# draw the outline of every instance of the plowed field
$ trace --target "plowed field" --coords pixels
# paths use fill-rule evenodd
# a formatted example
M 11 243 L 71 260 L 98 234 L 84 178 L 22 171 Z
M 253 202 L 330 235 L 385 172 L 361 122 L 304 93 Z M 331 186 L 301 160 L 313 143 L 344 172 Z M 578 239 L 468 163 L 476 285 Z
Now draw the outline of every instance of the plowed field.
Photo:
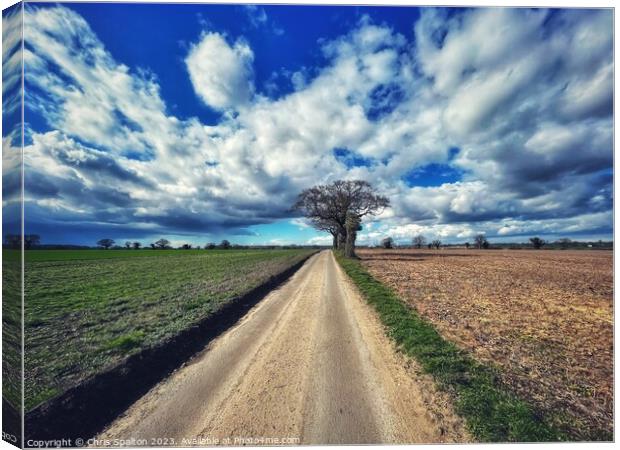
M 364 264 L 374 276 L 396 290 L 400 296 L 434 324 L 444 337 L 470 352 L 478 360 L 498 367 L 502 382 L 518 395 L 531 403 L 553 423 L 577 439 L 608 439 L 613 429 L 613 254 L 607 251 L 497 250 L 395 250 L 359 250 Z

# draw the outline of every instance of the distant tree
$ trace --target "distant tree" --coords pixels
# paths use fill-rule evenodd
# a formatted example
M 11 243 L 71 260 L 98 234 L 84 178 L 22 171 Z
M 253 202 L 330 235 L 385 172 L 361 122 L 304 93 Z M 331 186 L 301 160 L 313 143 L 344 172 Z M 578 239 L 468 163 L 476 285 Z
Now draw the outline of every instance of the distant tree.
M 470 245 L 470 243 L 469 242 L 465 242 L 465 244 L 464 244 L 467 249 L 469 249 Z
M 415 236 L 412 241 L 413 246 L 418 249 L 422 248 L 425 244 L 426 242 L 426 238 L 422 235 L 417 235 L 419 236 Z
M 439 249 L 440 248 L 442 244 L 440 240 L 433 240 L 431 244 L 433 244 L 431 245 L 437 249 Z
M 125 247 L 126 249 L 130 249 L 132 245 L 133 244 L 129 241 L 126 241 L 125 243 Z
M 218 246 L 214 243 L 210 242 L 211 243 L 207 243 L 204 248 L 207 249 L 211 250 L 216 248 Z
M 30 249 L 40 244 L 40 236 L 37 234 L 27 234 L 25 235 L 24 236 L 24 245 L 25 249 Z
M 152 243 L 148 245 L 153 249 L 156 249 L 157 248 L 155 243 Z
M 392 249 L 394 245 L 394 241 L 392 237 L 387 237 L 381 240 L 381 247 L 385 249 Z
M 557 242 L 563 250 L 564 250 L 570 247 L 572 243 L 571 239 L 567 238 L 562 238 L 557 241 Z
M 183 244 L 182 247 L 182 249 L 187 250 L 191 249 L 192 247 L 192 245 L 190 244 Z
M 141 243 L 136 241 L 137 242 L 133 242 L 132 245 L 133 249 L 138 250 L 140 249 L 142 245 Z
M 105 238 L 98 241 L 97 244 L 100 247 L 107 250 L 115 244 L 115 242 L 113 239 Z
M 539 249 L 543 247 L 546 243 L 546 241 L 538 237 L 533 237 L 529 239 L 532 245 L 535 249 Z
M 477 234 L 479 235 L 475 236 L 474 241 L 476 248 L 480 249 L 482 248 L 488 248 L 488 243 L 486 236 L 483 234 Z M 487 246 L 487 247 L 485 247 L 485 242 Z
M 432 243 L 428 243 L 427 246 L 428 249 L 432 249 L 433 246 Z
M 231 244 L 228 240 L 224 239 L 225 240 L 222 240 L 219 246 L 222 249 L 229 249 L 231 248 Z
M 155 242 L 155 248 L 160 249 L 169 249 L 170 247 L 170 242 L 166 239 L 162 238 Z
M 490 246 L 490 244 L 486 238 L 482 245 L 483 250 L 484 249 L 488 249 Z
M 313 227 L 321 231 L 329 232 L 333 238 L 333 247 L 344 252 L 346 256 L 351 257 L 355 256 L 355 243 L 357 232 L 361 229 L 359 224 L 366 215 L 377 215 L 390 205 L 388 198 L 375 193 L 373 187 L 365 180 L 338 180 L 328 185 L 318 185 L 303 191 L 299 194 L 297 200 L 292 209 L 301 212 L 309 221 Z

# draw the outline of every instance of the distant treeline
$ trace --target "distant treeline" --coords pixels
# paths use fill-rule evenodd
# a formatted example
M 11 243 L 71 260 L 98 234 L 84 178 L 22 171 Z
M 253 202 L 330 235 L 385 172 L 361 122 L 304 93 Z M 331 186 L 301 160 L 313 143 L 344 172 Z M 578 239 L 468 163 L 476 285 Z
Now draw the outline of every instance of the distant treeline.
M 547 242 L 540 249 L 555 250 L 577 249 L 588 250 L 596 249 L 603 250 L 613 250 L 613 241 L 578 241 L 568 240 L 568 242 L 560 240 L 559 241 Z M 493 244 L 491 248 L 506 249 L 527 249 L 536 248 L 532 243 L 500 243 L 498 244 Z
M 515 243 L 495 243 L 491 244 L 487 240 L 485 245 L 477 247 L 468 243 L 443 243 L 439 241 L 434 241 L 423 246 L 407 244 L 398 244 L 393 241 L 387 243 L 383 241 L 381 243 L 373 245 L 360 245 L 359 248 L 382 248 L 386 249 L 395 248 L 405 249 L 418 248 L 438 249 L 443 248 L 457 248 L 472 249 L 479 248 L 491 250 L 507 249 L 512 250 L 530 249 L 553 250 L 613 250 L 613 241 L 576 241 L 565 238 L 554 241 L 542 241 Z
M 249 249 L 293 249 L 306 248 L 319 249 L 323 247 L 316 245 L 244 245 L 231 243 L 227 240 L 223 240 L 219 243 L 208 243 L 203 246 L 194 246 L 191 244 L 183 244 L 175 248 L 171 244 L 167 239 L 162 238 L 153 243 L 145 245 L 137 241 L 132 242 L 128 241 L 121 246 L 117 244 L 115 240 L 108 238 L 100 239 L 95 246 L 91 246 L 67 244 L 40 244 L 41 239 L 39 235 L 25 235 L 24 244 L 25 249 L 32 250 L 92 250 L 96 249 L 115 250 L 206 250 Z M 10 249 L 20 249 L 22 244 L 21 236 L 14 234 L 6 234 L 3 243 L 3 248 Z
M 529 242 L 513 243 L 490 243 L 484 235 L 480 234 L 475 237 L 472 243 L 444 243 L 436 239 L 429 242 L 425 237 L 420 235 L 413 238 L 410 244 L 399 244 L 389 236 L 374 245 L 361 245 L 360 248 L 423 248 L 434 249 L 447 248 L 510 249 L 537 249 L 560 250 L 572 249 L 593 250 L 613 250 L 613 241 L 579 241 L 563 238 L 553 241 L 547 241 L 538 237 L 529 238 Z M 195 246 L 188 243 L 173 248 L 169 240 L 162 238 L 152 243 L 144 244 L 138 241 L 126 241 L 123 245 L 119 245 L 115 240 L 108 238 L 101 239 L 93 246 L 66 244 L 41 244 L 41 236 L 34 234 L 25 234 L 24 239 L 24 249 L 55 250 L 90 250 L 94 249 L 117 250 L 169 250 L 262 249 L 289 249 L 308 248 L 317 249 L 326 248 L 330 246 L 310 245 L 246 245 L 232 243 L 225 239 L 218 243 L 209 242 L 202 246 Z M 22 243 L 21 236 L 16 234 L 8 234 L 4 236 L 3 248 L 14 249 L 20 249 Z

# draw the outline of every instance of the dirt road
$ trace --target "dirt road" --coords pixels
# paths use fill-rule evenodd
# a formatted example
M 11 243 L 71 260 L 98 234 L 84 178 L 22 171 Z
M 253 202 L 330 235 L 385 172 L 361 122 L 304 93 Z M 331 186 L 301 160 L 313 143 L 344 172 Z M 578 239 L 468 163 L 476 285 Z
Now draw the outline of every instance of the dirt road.
M 325 251 L 314 256 L 286 283 L 263 300 L 234 327 L 209 345 L 204 351 L 139 400 L 124 414 L 99 435 L 97 439 L 123 439 L 130 445 L 189 445 L 285 443 L 334 444 L 448 442 L 468 440 L 461 422 L 450 409 L 449 401 L 435 390 L 430 380 L 419 374 L 414 364 L 395 351 L 373 311 L 365 303 L 335 261 L 331 252 Z

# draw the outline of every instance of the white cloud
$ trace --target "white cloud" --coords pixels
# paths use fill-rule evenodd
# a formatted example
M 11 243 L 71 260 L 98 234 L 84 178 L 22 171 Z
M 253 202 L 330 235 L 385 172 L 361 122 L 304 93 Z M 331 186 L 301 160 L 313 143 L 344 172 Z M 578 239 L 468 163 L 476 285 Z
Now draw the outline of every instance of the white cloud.
M 306 245 L 316 245 L 325 246 L 332 245 L 332 240 L 334 239 L 330 236 L 318 236 L 310 239 L 305 242 Z
M 193 45 L 185 61 L 195 91 L 206 104 L 216 109 L 238 108 L 245 105 L 250 101 L 254 91 L 252 65 L 254 57 L 253 52 L 246 42 L 240 39 L 231 46 L 222 35 L 214 32 L 209 32 L 202 35 L 199 43 Z
M 600 115 L 604 116 L 609 114 L 613 107 L 613 63 L 601 66 L 593 76 L 582 79 L 577 79 L 568 84 L 566 91 L 561 100 L 561 108 L 566 117 L 577 119 Z
M 311 227 L 311 226 L 305 219 L 299 218 L 295 218 L 291 220 L 290 219 L 290 223 L 295 226 L 302 230 L 306 229 Z
M 249 20 L 253 27 L 257 28 L 263 26 L 267 23 L 268 19 L 267 15 L 265 11 L 262 7 L 255 5 L 244 5 L 243 7 Z
M 426 9 L 415 27 L 415 41 L 365 17 L 346 35 L 320 44 L 327 63 L 323 67 L 288 73 L 295 90 L 274 100 L 254 91 L 251 44 L 241 39 L 231 44 L 221 33 L 204 33 L 191 48 L 185 62 L 195 91 L 204 103 L 223 112 L 217 126 L 204 125 L 196 118 L 182 120 L 170 114 L 154 75 L 144 70 L 117 63 L 83 19 L 65 7 L 28 8 L 27 82 L 40 90 L 30 90 L 29 105 L 47 118 L 52 131 L 33 134 L 26 162 L 35 176 L 31 181 L 31 201 L 43 209 L 55 207 L 66 218 L 100 222 L 112 221 L 197 234 L 212 229 L 237 229 L 290 216 L 289 206 L 300 189 L 339 178 L 365 178 L 392 200 L 393 206 L 359 236 L 368 243 L 388 234 L 405 241 L 418 232 L 443 239 L 464 239 L 484 229 L 497 234 L 559 230 L 584 230 L 603 226 L 611 208 L 611 169 L 613 125 L 610 99 L 613 70 L 608 11 L 554 12 L 502 9 L 473 9 L 446 19 L 438 10 Z M 429 187 L 410 187 L 401 179 L 405 173 L 431 163 L 446 164 L 465 173 L 462 181 Z M 333 148 L 346 148 L 368 162 L 353 168 L 334 157 Z M 450 160 L 449 148 L 458 147 L 461 151 Z
M 14 112 L 21 107 L 22 55 L 22 22 L 21 5 L 17 5 L 3 12 L 2 21 L 2 83 L 3 113 L 6 116 Z

